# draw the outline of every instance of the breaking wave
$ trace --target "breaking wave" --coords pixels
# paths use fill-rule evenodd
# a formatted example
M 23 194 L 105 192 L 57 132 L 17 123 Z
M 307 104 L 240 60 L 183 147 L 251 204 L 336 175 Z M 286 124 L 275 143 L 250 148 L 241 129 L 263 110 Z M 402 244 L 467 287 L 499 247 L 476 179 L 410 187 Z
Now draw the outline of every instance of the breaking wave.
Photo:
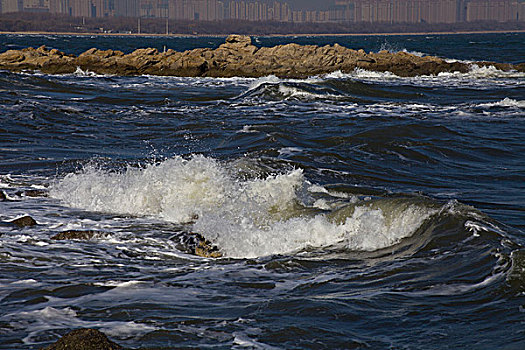
M 176 157 L 140 168 L 128 167 L 121 171 L 109 171 L 93 165 L 86 166 L 82 171 L 66 175 L 51 186 L 50 195 L 69 206 L 87 210 L 139 216 L 151 216 L 167 221 L 190 226 L 188 230 L 199 232 L 219 248 L 224 255 L 229 257 L 248 258 L 298 252 L 306 249 L 333 246 L 348 250 L 363 251 L 372 251 L 392 246 L 417 232 L 426 221 L 443 210 L 444 206 L 428 199 L 417 198 L 374 198 L 332 193 L 322 186 L 309 183 L 301 169 L 294 169 L 282 173 L 245 179 L 235 162 L 224 164 L 214 159 L 200 155 L 196 155 L 188 159 Z

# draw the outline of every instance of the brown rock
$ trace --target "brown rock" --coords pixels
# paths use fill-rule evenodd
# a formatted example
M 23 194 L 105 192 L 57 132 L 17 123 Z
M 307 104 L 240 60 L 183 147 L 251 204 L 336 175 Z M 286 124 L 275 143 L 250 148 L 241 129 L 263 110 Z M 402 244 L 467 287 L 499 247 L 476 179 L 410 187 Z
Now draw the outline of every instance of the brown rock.
M 70 332 L 65 335 L 56 342 L 42 349 L 43 350 L 118 350 L 123 349 L 121 346 L 109 340 L 105 334 L 95 329 L 78 329 Z
M 202 257 L 211 258 L 217 258 L 222 257 L 222 253 L 218 249 L 217 247 L 213 245 L 200 234 L 198 233 L 190 233 L 196 240 L 194 250 L 194 254 Z
M 19 191 L 15 194 L 19 196 L 32 197 L 45 197 L 48 195 L 46 191 L 44 190 L 36 189 L 31 190 Z
M 251 38 L 248 36 L 244 35 L 240 35 L 232 34 L 233 35 L 229 35 L 226 39 L 225 42 L 229 44 L 233 44 L 245 46 L 251 45 Z
M 59 233 L 51 237 L 51 239 L 58 240 L 87 240 L 91 239 L 96 236 L 102 234 L 101 232 L 90 230 L 68 230 Z
M 21 228 L 24 227 L 32 226 L 37 225 L 37 223 L 32 217 L 28 216 L 25 216 L 18 218 L 9 222 L 10 223 L 15 225 Z
M 513 68 L 517 71 L 521 72 L 525 72 L 525 61 L 524 63 L 520 63 L 515 65 L 514 66 Z
M 148 56 L 156 55 L 159 53 L 157 49 L 151 48 L 145 48 L 141 49 L 137 49 L 130 54 L 128 55 L 133 56 L 139 56 L 137 57 Z
M 17 63 L 24 60 L 26 58 L 25 57 L 22 51 L 13 50 L 9 50 L 0 55 L 0 59 L 2 62 L 11 63 Z

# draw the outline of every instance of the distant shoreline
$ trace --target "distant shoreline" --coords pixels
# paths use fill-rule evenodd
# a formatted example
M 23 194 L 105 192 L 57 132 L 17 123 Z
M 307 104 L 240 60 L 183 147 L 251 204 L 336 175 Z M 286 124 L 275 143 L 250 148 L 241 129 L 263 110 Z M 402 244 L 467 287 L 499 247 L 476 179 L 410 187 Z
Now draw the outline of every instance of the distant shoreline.
M 246 35 L 261 37 L 309 37 L 336 36 L 340 37 L 351 36 L 411 36 L 434 35 L 460 35 L 483 34 L 495 34 L 518 33 L 525 33 L 525 30 L 521 29 L 515 30 L 492 30 L 470 31 L 449 31 L 427 32 L 414 32 L 370 33 L 315 33 L 307 34 L 303 33 L 293 34 L 266 34 L 262 35 L 256 34 L 248 34 Z M 17 32 L 10 32 L 0 31 L 0 35 L 65 35 L 88 36 L 121 36 L 150 37 L 225 37 L 229 34 L 172 34 L 138 33 L 103 33 L 97 32 L 89 33 L 67 32 L 47 32 L 39 31 Z

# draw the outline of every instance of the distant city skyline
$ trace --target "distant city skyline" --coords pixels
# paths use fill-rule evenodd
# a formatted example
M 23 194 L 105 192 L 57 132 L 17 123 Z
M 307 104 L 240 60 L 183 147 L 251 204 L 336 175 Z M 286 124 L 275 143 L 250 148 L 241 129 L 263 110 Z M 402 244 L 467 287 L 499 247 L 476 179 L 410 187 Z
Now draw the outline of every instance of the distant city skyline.
M 500 22 L 525 21 L 525 0 L 330 0 L 323 2 L 323 6 L 314 6 L 320 3 L 313 0 L 291 0 L 285 1 L 267 0 L 98 0 L 0 0 L 0 13 L 17 12 L 43 12 L 63 14 L 76 17 L 121 17 L 166 18 L 177 20 L 202 21 L 216 21 L 229 20 L 294 22 L 301 23 L 330 22 L 379 23 L 453 23 L 483 21 L 496 21 Z

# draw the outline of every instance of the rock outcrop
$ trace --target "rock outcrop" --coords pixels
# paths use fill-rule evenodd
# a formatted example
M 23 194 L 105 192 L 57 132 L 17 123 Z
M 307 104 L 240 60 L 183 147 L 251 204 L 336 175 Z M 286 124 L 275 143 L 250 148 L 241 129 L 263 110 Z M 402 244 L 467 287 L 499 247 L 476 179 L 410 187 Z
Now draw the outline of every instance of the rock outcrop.
M 74 330 L 66 334 L 56 342 L 42 349 L 43 350 L 119 350 L 123 349 L 121 346 L 109 340 L 105 334 L 95 329 L 91 329 L 80 329 Z
M 16 226 L 20 228 L 33 226 L 37 225 L 37 222 L 31 217 L 26 215 L 26 216 L 21 217 L 8 222 L 8 224 L 10 224 Z
M 178 52 L 170 49 L 162 53 L 152 48 L 138 49 L 126 55 L 122 51 L 90 49 L 78 56 L 69 55 L 55 49 L 48 49 L 44 46 L 35 49 L 9 50 L 0 55 L 0 69 L 15 71 L 36 70 L 51 74 L 74 73 L 78 68 L 100 74 L 127 75 L 138 75 L 145 74 L 166 76 L 245 77 L 259 77 L 272 74 L 281 77 L 294 77 L 298 78 L 337 71 L 350 72 L 357 68 L 383 72 L 388 71 L 400 76 L 434 75 L 443 72 L 467 72 L 470 68 L 469 64 L 461 62 L 450 62 L 438 57 L 428 56 L 421 57 L 405 52 L 391 53 L 387 51 L 376 53 L 350 49 L 337 44 L 324 46 L 291 44 L 259 48 L 253 45 L 249 36 L 231 35 L 216 49 L 201 48 L 182 52 Z M 516 65 L 490 62 L 475 62 L 480 66 L 492 66 L 505 71 L 512 70 L 525 71 L 525 63 Z

